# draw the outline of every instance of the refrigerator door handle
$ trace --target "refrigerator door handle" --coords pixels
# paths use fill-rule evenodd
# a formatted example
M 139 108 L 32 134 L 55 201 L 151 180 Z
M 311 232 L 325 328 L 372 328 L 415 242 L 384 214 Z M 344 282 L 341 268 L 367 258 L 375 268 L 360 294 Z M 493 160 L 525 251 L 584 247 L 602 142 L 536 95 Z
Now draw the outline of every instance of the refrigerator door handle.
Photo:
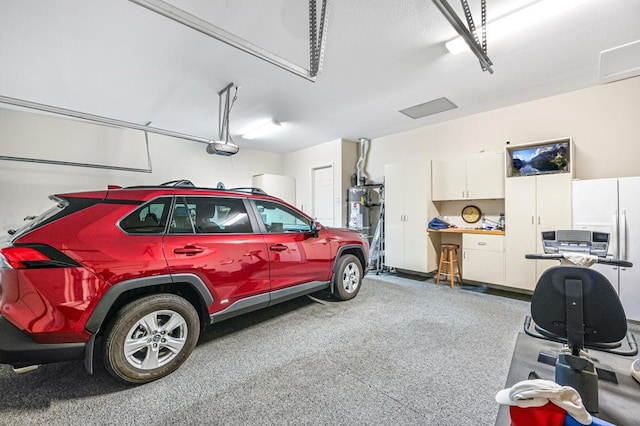
M 626 239 L 626 210 L 621 210 L 620 215 L 620 221 L 619 225 L 620 227 L 619 234 L 620 256 L 620 260 L 627 260 Z
M 613 226 L 612 231 L 610 245 L 610 249 L 612 253 L 614 259 L 620 259 L 618 255 L 619 254 L 618 237 L 617 237 L 619 232 L 618 227 L 618 211 L 615 211 L 612 216 L 612 222 Z

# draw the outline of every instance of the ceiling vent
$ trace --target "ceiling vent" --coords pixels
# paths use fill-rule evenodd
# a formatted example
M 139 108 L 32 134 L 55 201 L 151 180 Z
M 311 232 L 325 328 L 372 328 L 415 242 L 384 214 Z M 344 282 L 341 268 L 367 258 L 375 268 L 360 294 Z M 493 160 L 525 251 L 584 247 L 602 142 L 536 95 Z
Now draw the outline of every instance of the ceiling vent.
M 421 118 L 456 108 L 458 107 L 445 97 L 443 97 L 427 102 L 398 111 L 414 119 Z
M 633 77 L 640 75 L 640 40 L 610 49 L 600 52 L 599 76 L 599 80 L 602 84 Z

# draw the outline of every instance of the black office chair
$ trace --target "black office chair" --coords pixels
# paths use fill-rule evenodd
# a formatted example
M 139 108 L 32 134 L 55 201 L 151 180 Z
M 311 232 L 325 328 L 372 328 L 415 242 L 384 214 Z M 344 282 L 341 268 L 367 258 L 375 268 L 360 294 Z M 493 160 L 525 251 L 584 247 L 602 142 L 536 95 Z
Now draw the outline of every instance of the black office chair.
M 615 290 L 609 281 L 598 271 L 584 267 L 567 265 L 552 267 L 545 271 L 539 279 L 531 301 L 531 316 L 525 317 L 524 332 L 533 337 L 564 343 L 568 348 L 556 358 L 555 381 L 559 384 L 574 387 L 580 394 L 587 410 L 593 413 L 598 412 L 598 372 L 602 376 L 609 375 L 608 380 L 617 382 L 613 372 L 607 372 L 596 367 L 593 361 L 586 353 L 585 349 L 593 349 L 625 356 L 633 356 L 639 352 L 634 336 L 627 331 L 627 322 L 623 307 Z M 610 260 L 599 258 L 597 262 L 620 266 L 632 267 L 630 262 Z M 562 255 L 550 255 L 526 255 L 530 259 L 561 259 Z M 621 349 L 625 338 L 627 349 Z

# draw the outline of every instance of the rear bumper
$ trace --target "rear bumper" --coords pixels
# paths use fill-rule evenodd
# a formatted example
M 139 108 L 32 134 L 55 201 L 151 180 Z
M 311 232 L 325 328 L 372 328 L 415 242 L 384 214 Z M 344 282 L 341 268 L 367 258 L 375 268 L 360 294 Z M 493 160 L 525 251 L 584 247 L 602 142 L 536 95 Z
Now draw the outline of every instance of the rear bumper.
M 17 367 L 30 365 L 52 363 L 71 360 L 81 360 L 85 358 L 85 349 L 86 343 L 40 344 L 36 342 L 26 333 L 20 330 L 0 315 L 0 363 L 7 364 Z

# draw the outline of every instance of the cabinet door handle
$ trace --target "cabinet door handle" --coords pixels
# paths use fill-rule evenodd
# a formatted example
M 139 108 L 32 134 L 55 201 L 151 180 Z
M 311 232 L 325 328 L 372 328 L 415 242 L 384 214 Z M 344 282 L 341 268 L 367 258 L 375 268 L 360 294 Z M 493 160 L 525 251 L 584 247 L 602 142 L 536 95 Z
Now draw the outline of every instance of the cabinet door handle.
M 486 242 L 482 242 L 483 241 L 476 243 L 480 246 L 485 246 L 486 244 Z
M 538 225 L 542 224 L 541 223 L 540 216 L 538 216 Z
M 534 215 L 533 217 L 532 215 L 531 220 L 532 226 L 534 223 Z

